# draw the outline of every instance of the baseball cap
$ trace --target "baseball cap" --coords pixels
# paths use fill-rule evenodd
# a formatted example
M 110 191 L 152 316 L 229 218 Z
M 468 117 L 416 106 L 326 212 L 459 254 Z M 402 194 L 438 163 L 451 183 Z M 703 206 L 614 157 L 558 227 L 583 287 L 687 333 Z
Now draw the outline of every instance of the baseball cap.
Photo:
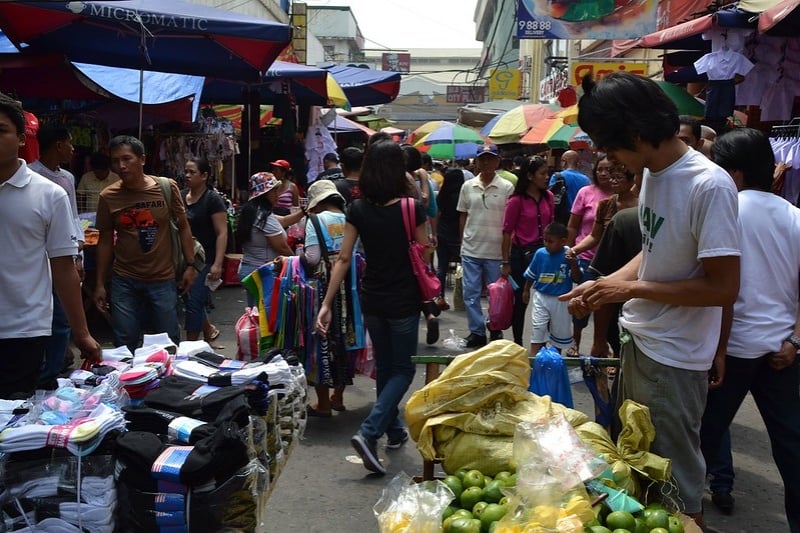
M 485 145 L 477 152 L 476 159 L 486 155 L 491 155 L 495 157 L 499 158 L 498 148 L 494 145 Z
M 249 182 L 249 196 L 248 201 L 258 197 L 268 192 L 278 186 L 280 182 L 271 172 L 260 172 L 251 176 Z
M 285 160 L 281 159 L 269 163 L 271 164 L 269 165 L 280 167 L 290 171 L 291 167 L 291 166 L 289 162 Z

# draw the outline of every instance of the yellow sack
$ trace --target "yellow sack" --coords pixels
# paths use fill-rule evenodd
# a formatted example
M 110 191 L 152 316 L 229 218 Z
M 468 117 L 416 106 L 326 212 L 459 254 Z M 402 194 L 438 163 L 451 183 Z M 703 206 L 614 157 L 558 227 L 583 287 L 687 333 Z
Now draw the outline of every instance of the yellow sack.
M 643 495 L 640 482 L 666 481 L 670 478 L 671 461 L 648 451 L 655 437 L 655 429 L 651 422 L 648 408 L 631 400 L 625 400 L 619 411 L 622 427 L 616 446 L 604 428 L 593 422 L 587 422 L 575 428 L 580 437 L 603 459 L 610 465 L 617 488 L 626 490 L 630 496 L 639 498 Z

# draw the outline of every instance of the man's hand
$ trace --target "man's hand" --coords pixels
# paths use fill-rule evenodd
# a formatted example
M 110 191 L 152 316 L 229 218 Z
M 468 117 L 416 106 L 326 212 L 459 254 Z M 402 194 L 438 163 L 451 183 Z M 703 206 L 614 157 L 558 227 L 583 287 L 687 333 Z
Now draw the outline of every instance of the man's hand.
M 185 270 L 181 281 L 179 287 L 181 294 L 184 295 L 188 293 L 196 278 L 198 274 L 197 270 L 193 266 L 189 265 Z
M 621 303 L 628 301 L 632 297 L 631 292 L 631 282 L 627 281 L 618 281 L 606 279 L 599 279 L 593 284 L 585 289 L 582 296 L 583 303 L 592 311 L 606 304 Z
M 107 313 L 109 309 L 109 305 L 107 299 L 107 293 L 105 288 L 102 284 L 98 284 L 94 292 L 94 302 L 97 309 L 102 313 Z
M 711 369 L 709 370 L 708 385 L 709 390 L 715 390 L 720 388 L 723 384 L 726 367 L 726 353 L 718 351 L 713 360 Z
M 502 263 L 500 269 L 500 275 L 505 278 L 508 278 L 511 272 L 511 268 L 509 263 Z
M 530 298 L 530 290 L 523 290 L 521 297 L 522 297 L 522 301 L 527 305 L 529 304 Z
M 83 264 L 83 259 L 79 254 L 75 259 L 75 266 L 80 280 L 82 283 L 85 279 L 85 272 Z
M 83 334 L 76 334 L 73 330 L 73 342 L 79 349 L 81 353 L 81 358 L 88 361 L 100 361 L 102 358 L 100 344 L 87 332 Z
M 222 267 L 215 264 L 211 266 L 208 277 L 211 281 L 215 281 L 220 279 L 222 274 Z
M 782 344 L 781 349 L 777 352 L 770 353 L 767 357 L 767 362 L 772 369 L 778 371 L 788 368 L 793 364 L 796 356 L 797 349 L 792 344 L 785 340 Z

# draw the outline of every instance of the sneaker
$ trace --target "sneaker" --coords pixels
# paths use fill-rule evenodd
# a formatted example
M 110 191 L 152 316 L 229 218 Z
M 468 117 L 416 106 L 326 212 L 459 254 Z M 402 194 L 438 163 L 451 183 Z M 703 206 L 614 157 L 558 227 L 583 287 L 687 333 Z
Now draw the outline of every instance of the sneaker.
M 432 345 L 436 343 L 439 339 L 439 327 L 438 318 L 432 317 L 427 320 L 427 327 L 426 342 L 428 345 Z
M 733 513 L 735 502 L 734 498 L 730 492 L 714 492 L 712 495 L 712 502 L 723 514 L 730 515 Z
M 487 340 L 485 336 L 477 335 L 472 332 L 469 336 L 464 339 L 466 342 L 465 347 L 470 348 L 479 348 L 484 346 L 487 344 Z
M 409 439 L 409 435 L 408 431 L 404 429 L 402 435 L 396 440 L 389 439 L 387 442 L 386 447 L 389 450 L 395 450 L 401 448 Z
M 503 339 L 503 332 L 500 330 L 496 330 L 494 331 L 490 330 L 490 335 L 489 340 L 491 341 Z
M 351 444 L 361 458 L 366 470 L 383 475 L 387 472 L 379 460 L 375 444 L 370 442 L 360 434 L 356 433 L 351 439 Z

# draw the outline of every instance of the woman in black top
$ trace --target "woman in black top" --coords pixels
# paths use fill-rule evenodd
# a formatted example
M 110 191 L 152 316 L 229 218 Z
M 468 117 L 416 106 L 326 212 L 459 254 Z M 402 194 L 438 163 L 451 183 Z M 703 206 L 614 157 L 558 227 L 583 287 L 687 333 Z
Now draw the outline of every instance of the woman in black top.
M 413 380 L 415 367 L 411 360 L 417 349 L 421 298 L 408 254 L 408 244 L 402 212 L 402 200 L 412 196 L 411 186 L 406 177 L 402 149 L 392 141 L 379 141 L 370 145 L 365 155 L 360 180 L 361 199 L 355 200 L 348 211 L 342 247 L 332 271 L 330 283 L 318 315 L 316 329 L 322 335 L 326 335 L 331 322 L 331 305 L 349 268 L 355 242 L 360 236 L 367 258 L 366 270 L 362 282 L 361 302 L 366 326 L 375 350 L 377 399 L 370 413 L 350 441 L 361 457 L 366 469 L 385 475 L 385 469 L 378 459 L 377 442 L 385 433 L 388 439 L 386 447 L 390 449 L 400 448 L 410 437 L 399 417 L 399 404 Z M 425 229 L 426 214 L 420 201 L 413 201 L 415 211 L 416 241 L 429 244 Z
M 182 197 L 193 236 L 203 245 L 206 258 L 205 268 L 197 276 L 185 299 L 185 327 L 188 340 L 197 340 L 202 330 L 205 341 L 212 343 L 221 333 L 207 318 L 205 307 L 209 294 L 209 289 L 206 285 L 206 280 L 218 281 L 222 274 L 222 266 L 228 238 L 227 223 L 227 212 L 224 202 L 217 193 L 209 189 L 208 184 L 210 173 L 210 166 L 205 158 L 200 157 L 186 161 L 184 171 L 187 188 L 182 191 Z

